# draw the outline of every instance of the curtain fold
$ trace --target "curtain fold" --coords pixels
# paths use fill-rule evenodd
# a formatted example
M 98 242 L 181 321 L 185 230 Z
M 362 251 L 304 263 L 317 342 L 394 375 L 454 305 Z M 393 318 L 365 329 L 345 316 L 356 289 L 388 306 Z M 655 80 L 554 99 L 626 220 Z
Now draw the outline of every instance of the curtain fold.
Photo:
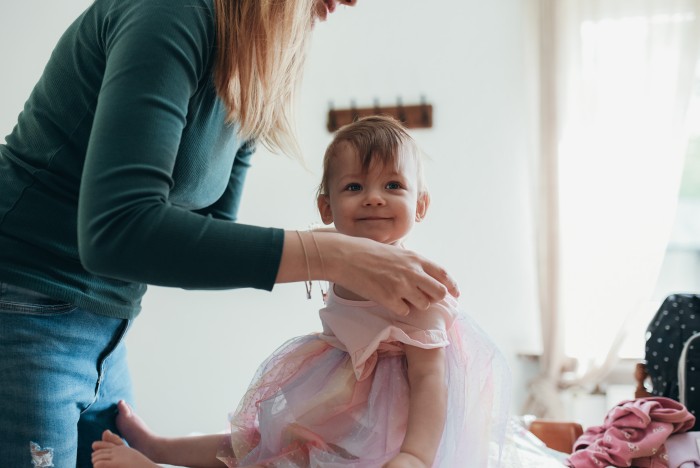
M 593 387 L 602 380 L 617 361 L 617 352 L 626 335 L 629 318 L 642 311 L 650 300 L 673 222 L 687 136 L 686 117 L 694 80 L 700 42 L 700 0 L 539 0 L 540 146 L 538 157 L 538 260 L 543 349 L 541 374 L 533 381 L 525 410 L 540 416 L 563 417 L 556 390 L 573 385 Z M 563 362 L 572 357 L 578 365 L 574 371 L 563 373 Z
M 528 395 L 524 407 L 524 413 L 555 419 L 562 417 L 563 409 L 558 395 L 560 375 L 564 360 L 563 331 L 559 301 L 559 234 L 558 211 L 558 157 L 557 148 L 558 134 L 556 73 L 554 60 L 556 39 L 556 10 L 557 0 L 539 0 L 536 13 L 532 17 L 537 19 L 538 25 L 534 30 L 538 32 L 538 39 L 536 43 L 538 66 L 532 67 L 538 72 L 539 122 L 539 142 L 538 157 L 532 176 L 536 188 L 534 213 L 535 217 L 539 308 L 541 317 L 542 354 L 540 361 L 540 373 L 529 385 Z

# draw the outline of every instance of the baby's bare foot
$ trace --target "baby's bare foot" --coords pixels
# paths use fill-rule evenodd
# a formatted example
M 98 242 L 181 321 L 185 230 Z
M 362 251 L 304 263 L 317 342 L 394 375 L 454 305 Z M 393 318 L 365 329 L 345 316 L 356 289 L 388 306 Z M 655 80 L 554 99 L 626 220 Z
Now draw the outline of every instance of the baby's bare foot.
M 103 433 L 102 440 L 94 442 L 92 445 L 93 450 L 92 457 L 92 461 L 94 468 L 152 468 L 158 466 L 141 453 L 125 445 L 121 438 L 108 430 Z

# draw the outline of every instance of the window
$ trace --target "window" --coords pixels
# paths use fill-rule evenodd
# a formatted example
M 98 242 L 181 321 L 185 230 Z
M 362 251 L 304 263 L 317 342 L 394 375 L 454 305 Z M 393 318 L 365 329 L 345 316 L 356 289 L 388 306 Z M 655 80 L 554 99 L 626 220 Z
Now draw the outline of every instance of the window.
M 656 286 L 648 306 L 648 312 L 638 314 L 630 328 L 629 336 L 620 351 L 620 357 L 638 359 L 643 357 L 645 341 L 645 330 L 662 301 L 669 295 L 675 293 L 689 293 L 700 294 L 700 67 L 698 67 L 693 96 L 689 110 L 689 125 L 690 134 L 679 192 L 678 204 L 674 224 Z

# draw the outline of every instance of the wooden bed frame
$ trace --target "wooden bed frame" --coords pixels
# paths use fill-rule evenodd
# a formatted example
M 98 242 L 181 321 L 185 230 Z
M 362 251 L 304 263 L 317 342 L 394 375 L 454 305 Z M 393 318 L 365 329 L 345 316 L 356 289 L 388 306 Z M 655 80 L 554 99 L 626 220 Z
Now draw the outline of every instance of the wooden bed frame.
M 577 438 L 584 433 L 581 425 L 577 423 L 571 422 L 542 419 L 537 419 L 529 425 L 529 431 L 543 441 L 547 447 L 557 451 L 570 454 L 573 450 L 573 446 Z
M 644 362 L 640 362 L 636 364 L 634 375 L 636 383 L 635 398 L 641 398 L 653 396 L 647 389 L 646 382 L 649 376 Z

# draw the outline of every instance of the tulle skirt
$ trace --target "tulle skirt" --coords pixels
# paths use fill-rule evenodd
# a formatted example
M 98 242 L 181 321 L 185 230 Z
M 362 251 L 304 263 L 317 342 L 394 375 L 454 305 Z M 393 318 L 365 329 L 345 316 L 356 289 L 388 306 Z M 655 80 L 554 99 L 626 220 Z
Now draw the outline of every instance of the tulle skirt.
M 326 467 L 380 467 L 398 453 L 406 431 L 409 402 L 409 389 L 405 357 L 399 345 L 391 344 L 378 350 L 375 368 L 368 378 L 357 381 L 349 354 L 332 346 L 316 334 L 291 339 L 270 356 L 261 366 L 237 410 L 230 415 L 230 443 L 218 455 L 230 467 L 258 464 L 279 468 Z M 506 424 L 509 388 L 508 371 L 502 355 L 470 318 L 461 315 L 449 332 L 451 345 L 446 348 L 448 399 L 446 423 L 434 467 L 497 467 Z

